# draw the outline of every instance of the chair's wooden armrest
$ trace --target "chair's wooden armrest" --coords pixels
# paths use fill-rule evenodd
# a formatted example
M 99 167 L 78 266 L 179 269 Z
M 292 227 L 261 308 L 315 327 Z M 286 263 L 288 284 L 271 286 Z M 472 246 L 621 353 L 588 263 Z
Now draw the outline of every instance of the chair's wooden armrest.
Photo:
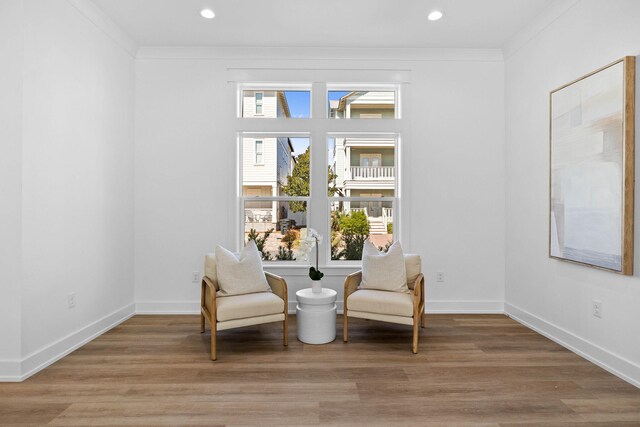
M 344 300 L 346 301 L 349 295 L 350 295 L 356 291 L 362 280 L 362 271 L 357 271 L 347 276 L 344 283 Z
M 203 278 L 203 282 L 212 289 L 212 293 L 215 294 L 219 289 L 217 282 L 218 281 L 213 280 L 207 276 L 204 276 Z
M 424 276 L 421 272 L 416 279 L 414 283 L 413 295 L 414 305 L 414 306 L 418 306 L 423 301 L 424 283 Z
M 281 277 L 271 273 L 265 271 L 265 275 L 268 283 L 272 290 L 272 292 L 285 301 L 285 306 L 287 302 L 288 292 L 286 281 Z
M 217 309 L 216 298 L 217 292 L 219 288 L 217 282 L 218 281 L 213 280 L 206 276 L 204 276 L 202 280 L 201 299 L 201 309 L 204 315 L 206 315 L 211 323 L 213 328 L 215 328 L 215 324 L 217 317 Z M 209 296 L 207 301 L 207 287 Z

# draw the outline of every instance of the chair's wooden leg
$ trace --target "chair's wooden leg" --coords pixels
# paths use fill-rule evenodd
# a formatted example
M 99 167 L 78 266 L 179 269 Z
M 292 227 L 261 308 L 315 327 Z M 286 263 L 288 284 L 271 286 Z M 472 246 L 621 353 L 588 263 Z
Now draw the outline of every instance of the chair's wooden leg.
M 283 322 L 283 344 L 284 346 L 288 346 L 288 316 L 285 315 L 285 319 Z
M 419 319 L 415 318 L 414 317 L 413 332 L 413 345 L 412 350 L 413 354 L 417 354 L 418 352 L 418 341 L 419 323 Z
M 348 342 L 348 317 L 345 309 L 343 317 L 343 342 Z
M 200 333 L 204 333 L 205 331 L 205 318 L 204 314 L 201 313 L 200 316 Z
M 217 360 L 217 334 L 215 322 L 212 323 L 211 332 L 211 360 L 213 361 Z
M 421 327 L 424 328 L 425 326 L 425 318 L 424 309 L 423 312 L 421 314 L 420 319 Z

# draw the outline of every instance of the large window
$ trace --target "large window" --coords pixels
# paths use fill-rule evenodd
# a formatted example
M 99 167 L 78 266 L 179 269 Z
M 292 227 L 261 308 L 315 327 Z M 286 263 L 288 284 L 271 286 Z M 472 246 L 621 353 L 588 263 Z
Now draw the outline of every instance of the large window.
M 328 186 L 331 225 L 331 261 L 347 261 L 360 260 L 362 256 L 362 248 L 365 240 L 369 240 L 380 249 L 385 250 L 393 243 L 394 209 L 396 203 L 397 143 L 397 136 L 355 135 L 330 135 L 328 139 Z
M 368 239 L 384 251 L 396 239 L 399 221 L 399 138 L 397 120 L 371 120 L 376 119 L 399 119 L 399 88 L 394 85 L 378 85 L 375 90 L 363 87 L 312 83 L 276 86 L 240 83 L 238 91 L 239 213 L 239 243 L 246 244 L 250 239 L 255 241 L 265 261 L 286 263 L 295 261 L 297 250 L 309 227 L 316 229 L 325 236 L 320 255 L 321 263 L 348 265 L 361 260 L 363 243 Z M 255 117 L 276 119 L 275 122 L 250 120 Z M 356 119 L 370 120 L 340 121 L 327 119 Z M 289 117 L 305 119 L 305 121 L 288 121 Z

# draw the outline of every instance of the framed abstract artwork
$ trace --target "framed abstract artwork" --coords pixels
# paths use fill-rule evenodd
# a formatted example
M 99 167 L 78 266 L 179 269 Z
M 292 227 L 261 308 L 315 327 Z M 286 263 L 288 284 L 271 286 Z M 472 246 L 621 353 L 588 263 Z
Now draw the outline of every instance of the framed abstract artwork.
M 578 263 L 627 275 L 633 274 L 634 184 L 634 133 L 635 57 L 626 57 L 550 92 L 550 182 L 549 256 L 553 258 Z

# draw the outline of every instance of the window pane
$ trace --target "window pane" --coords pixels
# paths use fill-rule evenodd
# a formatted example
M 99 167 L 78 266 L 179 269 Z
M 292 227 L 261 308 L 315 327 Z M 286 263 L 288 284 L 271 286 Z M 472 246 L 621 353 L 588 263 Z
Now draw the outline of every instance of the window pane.
M 393 201 L 369 201 L 365 202 L 341 201 L 330 201 L 331 213 L 331 260 L 361 260 L 363 246 L 366 239 L 370 240 L 378 249 L 386 251 L 393 241 Z
M 354 119 L 358 118 L 365 119 L 392 119 L 396 117 L 395 110 L 396 101 L 394 91 L 328 91 L 328 117 L 338 119 Z
M 256 90 L 243 90 L 242 101 L 242 117 L 247 118 L 251 117 L 270 118 L 310 118 L 310 101 L 311 97 L 309 91 Z
M 304 197 L 309 196 L 310 162 L 309 138 L 292 138 L 284 136 L 260 137 L 253 137 L 245 135 L 242 139 L 242 163 L 241 168 L 243 181 L 242 186 L 242 194 L 246 196 L 259 196 L 263 197 L 284 196 Z
M 255 159 L 255 163 L 258 164 L 263 164 L 263 150 L 262 152 L 263 146 L 263 141 L 259 140 L 255 140 L 255 155 L 256 153 Z
M 395 148 L 395 139 L 339 137 L 329 137 L 328 142 L 328 196 L 347 197 L 394 197 L 396 185 Z
M 294 260 L 296 251 L 300 242 L 300 235 L 305 236 L 307 223 L 307 203 L 303 201 L 284 201 L 244 200 L 244 240 L 245 244 L 250 240 L 254 240 L 262 254 L 263 260 L 279 261 L 284 260 Z

